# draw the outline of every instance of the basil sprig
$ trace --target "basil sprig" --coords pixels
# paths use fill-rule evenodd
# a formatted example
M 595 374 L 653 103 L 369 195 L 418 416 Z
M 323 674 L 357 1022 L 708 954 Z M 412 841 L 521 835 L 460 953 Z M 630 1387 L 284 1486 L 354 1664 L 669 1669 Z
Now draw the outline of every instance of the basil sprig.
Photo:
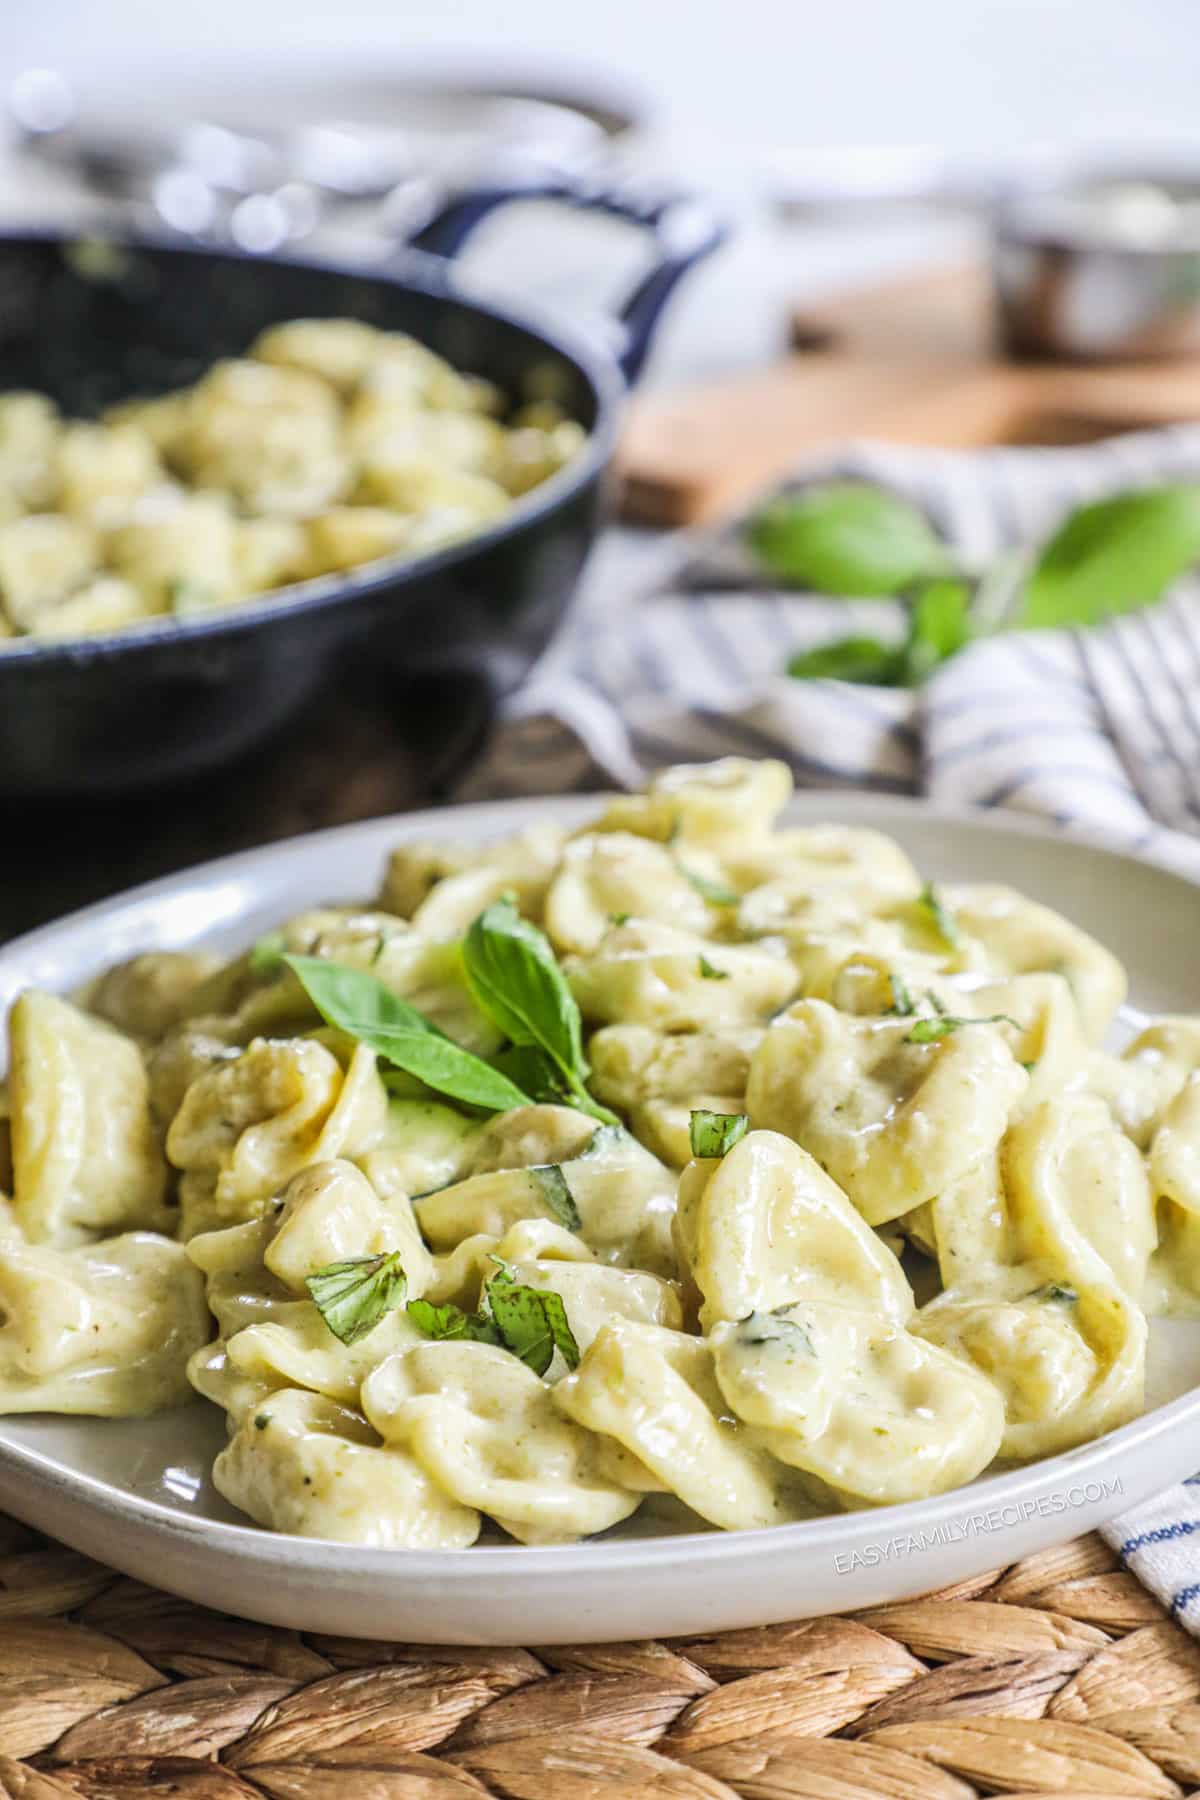
M 836 679 L 853 683 L 895 687 L 914 687 L 923 683 L 943 661 L 956 654 L 972 637 L 972 597 L 970 585 L 961 580 L 945 577 L 923 583 L 909 597 L 910 608 L 907 635 L 901 643 L 889 643 L 868 635 L 853 635 L 827 642 L 794 654 L 787 664 L 788 673 L 795 679 Z
M 1200 560 L 1200 486 L 1183 485 L 1118 494 L 1090 504 L 1071 514 L 1046 543 L 1028 580 L 1022 624 L 1031 628 L 1088 625 L 1157 600 L 1170 585 Z
M 370 973 L 318 957 L 285 954 L 280 961 L 294 972 L 319 1013 L 329 1023 L 369 1046 L 384 1062 L 402 1070 L 449 1097 L 493 1112 L 529 1104 L 529 1096 L 506 1075 L 448 1038 L 421 1013 Z
M 848 636 L 793 655 L 787 672 L 799 679 L 833 679 L 887 686 L 917 686 L 975 637 L 998 630 L 1086 627 L 1152 603 L 1200 561 L 1200 484 L 1179 484 L 1110 495 L 1067 514 L 1040 549 L 1016 546 L 981 570 L 966 572 L 935 536 L 925 518 L 900 497 L 864 484 L 832 483 L 777 497 L 758 513 L 748 528 L 749 544 L 771 579 L 829 594 L 901 598 L 909 608 L 908 634 L 900 644 L 869 635 Z
M 350 1259 L 325 1266 L 306 1278 L 306 1287 L 330 1331 L 344 1344 L 353 1344 L 370 1333 L 385 1315 L 403 1302 L 408 1284 L 397 1251 L 372 1257 Z
M 548 1370 L 557 1349 L 570 1369 L 578 1367 L 580 1351 L 569 1323 L 564 1302 L 559 1293 L 518 1284 L 511 1269 L 497 1258 L 498 1272 L 485 1284 L 483 1310 L 471 1314 L 451 1303 L 436 1305 L 420 1299 L 408 1303 L 408 1315 L 425 1335 L 435 1339 L 466 1340 L 490 1343 L 507 1349 L 541 1377 Z
M 545 934 L 520 914 L 509 899 L 495 901 L 473 922 L 462 944 L 463 961 L 468 987 L 478 1006 L 511 1042 L 520 1059 L 517 1066 L 543 1088 L 602 1121 L 616 1123 L 615 1115 L 593 1101 L 585 1086 L 590 1070 L 582 1049 L 582 1015 Z
M 818 484 L 770 502 L 749 524 L 749 544 L 772 576 L 787 585 L 833 595 L 869 597 L 895 595 L 922 578 L 944 572 L 948 554 L 922 512 L 898 496 L 868 483 L 831 482 Z
M 747 1114 L 725 1114 L 698 1108 L 690 1113 L 690 1144 L 693 1156 L 700 1158 L 722 1158 L 746 1133 L 749 1127 L 749 1119 Z

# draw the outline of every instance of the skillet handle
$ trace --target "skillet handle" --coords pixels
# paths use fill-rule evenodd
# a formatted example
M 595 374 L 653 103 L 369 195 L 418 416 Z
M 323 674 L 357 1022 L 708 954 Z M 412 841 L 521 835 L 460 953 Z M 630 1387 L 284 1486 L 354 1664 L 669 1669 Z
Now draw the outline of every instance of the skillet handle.
M 519 176 L 451 197 L 409 240 L 414 247 L 449 259 L 455 257 L 478 224 L 498 207 L 518 200 L 557 199 L 582 209 L 598 211 L 644 229 L 652 235 L 656 253 L 653 264 L 619 308 L 618 317 L 625 338 L 617 360 L 627 382 L 633 384 L 641 372 L 663 309 L 679 281 L 726 240 L 728 225 L 699 198 L 628 181 L 621 184 L 577 174 L 537 171 L 524 178 Z

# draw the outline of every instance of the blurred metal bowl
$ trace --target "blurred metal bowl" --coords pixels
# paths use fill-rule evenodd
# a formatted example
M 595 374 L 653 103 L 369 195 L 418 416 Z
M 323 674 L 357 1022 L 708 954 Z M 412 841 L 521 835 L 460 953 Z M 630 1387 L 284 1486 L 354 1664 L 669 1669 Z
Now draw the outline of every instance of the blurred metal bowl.
M 1006 346 L 1017 355 L 1076 360 L 1135 360 L 1200 353 L 1200 174 L 1191 179 L 1128 168 L 1087 174 L 1061 185 L 1019 195 L 999 205 L 994 219 L 993 270 L 999 324 Z
M 791 221 L 862 227 L 916 212 L 972 218 L 985 230 L 990 245 L 998 327 L 1004 346 L 1015 356 L 1088 361 L 1126 361 L 1200 353 L 1200 140 L 1146 147 L 1137 154 L 1114 149 L 1059 150 L 1038 144 L 1008 156 L 954 153 L 928 146 L 865 146 L 798 153 L 776 159 L 768 177 L 776 214 Z

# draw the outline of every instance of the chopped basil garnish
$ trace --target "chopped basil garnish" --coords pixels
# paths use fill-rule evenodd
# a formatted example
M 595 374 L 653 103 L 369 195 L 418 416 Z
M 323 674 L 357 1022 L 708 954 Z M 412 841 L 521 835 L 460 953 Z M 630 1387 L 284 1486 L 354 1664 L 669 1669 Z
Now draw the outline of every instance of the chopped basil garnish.
M 700 1109 L 690 1113 L 690 1143 L 693 1156 L 700 1158 L 722 1158 L 746 1133 L 749 1127 L 749 1119 L 747 1114 L 726 1114 Z
M 1075 1304 L 1079 1298 L 1076 1290 L 1068 1285 L 1052 1282 L 1033 1292 L 1028 1298 L 1066 1304 Z
M 326 1266 L 307 1277 L 305 1285 L 330 1331 L 343 1343 L 352 1344 L 370 1333 L 385 1315 L 404 1301 L 407 1283 L 398 1252 L 353 1259 Z
M 612 912 L 608 916 L 608 922 L 615 927 L 620 927 L 626 924 L 633 915 L 627 911 Z
M 273 974 L 279 970 L 286 947 L 286 937 L 280 929 L 267 933 L 256 941 L 249 954 L 250 967 L 257 974 Z
M 916 1044 L 926 1044 L 940 1040 L 966 1026 L 993 1023 L 1005 1023 L 1020 1029 L 1019 1023 L 1008 1015 L 1000 1014 L 977 1017 L 959 1017 L 943 1014 L 935 1017 L 916 1019 L 903 1041 Z
M 540 1376 L 550 1367 L 556 1349 L 560 1351 L 569 1368 L 578 1367 L 580 1352 L 569 1324 L 561 1296 L 555 1292 L 524 1286 L 516 1283 L 511 1271 L 503 1265 L 486 1286 L 487 1304 L 505 1347 Z
M 316 1009 L 326 1021 L 369 1046 L 385 1062 L 405 1071 L 436 1091 L 463 1102 L 496 1112 L 529 1104 L 529 1095 L 501 1072 L 452 1041 L 418 1011 L 372 974 L 317 957 L 288 955 L 281 959 L 297 976 Z
M 584 1150 L 580 1154 L 580 1158 L 589 1158 L 603 1156 L 617 1149 L 629 1146 L 629 1135 L 622 1125 L 601 1124 L 596 1129 Z
M 889 972 L 888 979 L 893 1001 L 888 1013 L 897 1016 L 911 1016 L 916 1010 L 914 1001 L 910 991 L 901 977 L 896 972 Z
M 740 896 L 736 890 L 724 883 L 706 876 L 690 868 L 677 859 L 676 866 L 697 893 L 712 907 L 731 907 L 739 904 Z
M 748 1347 L 757 1347 L 770 1343 L 781 1343 L 795 1350 L 801 1350 L 810 1357 L 815 1357 L 816 1353 L 809 1330 L 801 1321 L 788 1316 L 791 1304 L 767 1310 L 756 1310 L 738 1321 L 738 1336 L 741 1343 Z
M 270 1425 L 271 1415 L 266 1413 L 261 1413 L 255 1416 L 254 1423 L 256 1429 L 260 1431 L 264 1430 Z
M 578 1232 L 581 1226 L 581 1218 L 561 1164 L 531 1166 L 526 1171 L 540 1191 L 541 1197 L 559 1222 L 569 1231 Z
M 501 1345 L 500 1333 L 492 1319 L 481 1314 L 468 1313 L 452 1302 L 436 1304 L 424 1299 L 408 1301 L 407 1312 L 412 1321 L 425 1336 L 438 1340 L 469 1340 Z
M 481 1341 L 507 1349 L 541 1377 L 549 1367 L 557 1349 L 569 1369 L 577 1368 L 580 1358 L 579 1347 L 570 1326 L 562 1297 L 557 1292 L 533 1288 L 517 1283 L 511 1269 L 494 1257 L 499 1264 L 497 1274 L 484 1285 L 484 1311 L 469 1314 L 451 1302 L 438 1306 L 423 1300 L 410 1301 L 407 1312 L 419 1330 L 431 1338 Z
M 716 967 L 701 953 L 699 957 L 699 973 L 702 978 L 710 980 L 724 980 L 730 978 L 730 972 Z
M 509 898 L 495 901 L 474 921 L 463 941 L 462 952 L 467 984 L 477 1004 L 517 1048 L 539 1051 L 562 1083 L 568 1103 L 607 1122 L 616 1122 L 615 1116 L 592 1100 L 584 1085 L 590 1071 L 582 1048 L 582 1022 L 578 1006 L 544 933 L 521 916 Z
M 940 898 L 937 890 L 932 883 L 926 882 L 916 903 L 925 915 L 932 927 L 949 948 L 957 948 L 960 941 L 958 924 L 953 914 Z

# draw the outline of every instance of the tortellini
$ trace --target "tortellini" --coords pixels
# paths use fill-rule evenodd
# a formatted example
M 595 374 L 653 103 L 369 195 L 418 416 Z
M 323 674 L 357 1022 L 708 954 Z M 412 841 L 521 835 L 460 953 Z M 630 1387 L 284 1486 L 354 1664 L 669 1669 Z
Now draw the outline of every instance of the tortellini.
M 786 957 L 767 947 L 715 944 L 669 925 L 635 919 L 612 925 L 598 945 L 587 954 L 566 957 L 565 966 L 584 1019 L 598 1024 L 634 1022 L 668 1032 L 701 1030 L 716 1024 L 746 1025 L 764 1022 L 793 996 L 799 984 L 796 972 Z
M 552 1393 L 541 1379 L 506 1351 L 484 1344 L 427 1343 L 395 1354 L 379 1364 L 363 1384 L 363 1410 L 387 1445 L 406 1448 L 442 1489 L 460 1503 L 486 1512 L 513 1536 L 526 1543 L 566 1541 L 608 1529 L 634 1511 L 641 1497 L 606 1480 L 597 1466 L 590 1434 L 574 1425 L 553 1403 Z
M 562 1107 L 519 1109 L 507 1117 L 511 1135 L 501 1163 L 415 1201 L 415 1210 L 423 1235 L 435 1250 L 445 1251 L 475 1234 L 500 1237 L 518 1220 L 534 1218 L 574 1222 L 583 1240 L 605 1261 L 642 1267 L 659 1274 L 672 1275 L 675 1265 L 671 1226 L 675 1208 L 675 1182 L 671 1172 L 629 1134 Z M 550 1133 L 531 1126 L 533 1120 L 550 1122 Z M 551 1134 L 555 1123 L 569 1135 L 565 1139 Z
M 547 1546 L 620 1529 L 642 1507 L 642 1527 L 749 1529 L 942 1494 L 996 1465 L 1066 1452 L 1131 1419 L 1144 1404 L 1149 1314 L 1200 1315 L 1200 1017 L 1147 1022 L 1123 1049 L 1104 1037 L 1125 990 L 1116 959 L 1067 920 L 1003 886 L 929 885 L 897 844 L 856 826 L 776 826 L 792 785 L 784 765 L 733 759 L 664 771 L 577 831 L 546 823 L 494 842 L 405 840 L 389 856 L 379 899 L 309 908 L 224 963 L 200 949 L 151 949 L 94 978 L 74 1002 L 31 991 L 12 1009 L 8 1079 L 0 1091 L 0 1410 L 141 1414 L 197 1394 L 224 1412 L 228 1438 L 213 1479 L 229 1503 L 266 1528 L 385 1548 L 465 1548 L 484 1532 Z M 354 542 L 391 542 L 397 496 L 438 491 L 446 512 L 544 472 L 552 410 L 506 434 L 492 392 L 419 349 L 347 321 L 305 322 L 268 331 L 249 360 L 222 365 L 189 398 L 152 401 L 72 436 L 35 406 L 0 407 L 0 565 L 50 618 L 80 601 L 96 571 L 66 593 L 51 542 L 154 565 L 131 582 L 171 583 L 170 522 L 182 505 L 212 514 L 207 580 L 229 598 L 246 547 L 278 570 L 331 566 Z M 271 394 L 307 431 L 303 453 L 250 458 L 249 420 Z M 70 494 L 69 532 L 28 532 L 21 556 L 3 541 L 32 494 Z M 285 514 L 239 518 L 221 488 L 173 488 L 185 462 L 199 484 L 223 481 L 248 504 L 269 489 Z M 344 481 L 328 461 L 329 421 L 344 414 L 359 460 Z M 30 461 L 7 455 L 5 416 Z M 288 954 L 331 965 L 300 977 Z
M 706 1329 L 759 1312 L 771 1313 L 808 1297 L 860 1308 L 890 1322 L 901 1323 L 913 1312 L 913 1296 L 900 1265 L 813 1157 L 787 1138 L 769 1131 L 753 1131 L 719 1160 L 696 1160 L 683 1172 L 675 1228 L 681 1260 L 702 1295 L 700 1319 Z
M 153 1129 L 146 1072 L 136 1045 L 112 1028 L 57 997 L 29 989 L 16 1000 L 9 1019 L 11 1131 L 15 1214 L 29 1240 L 64 1246 L 133 1227 L 169 1230 L 172 1216 L 166 1202 L 167 1170 Z
M 547 400 L 515 407 L 489 382 L 457 371 L 431 350 L 407 336 L 351 319 L 300 319 L 269 327 L 242 356 L 218 362 L 191 388 L 113 407 L 99 421 L 67 421 L 44 396 L 16 391 L 0 395 L 0 648 L 25 636 L 61 639 L 116 632 L 154 618 L 178 618 L 247 600 L 295 582 L 335 575 L 383 559 L 409 559 L 478 532 L 580 454 L 587 432 Z
M 1005 1404 L 993 1383 L 961 1360 L 869 1311 L 810 1301 L 716 1324 L 711 1334 L 716 1380 L 732 1412 L 761 1433 L 761 1441 L 778 1460 L 814 1476 L 849 1502 L 900 1502 L 939 1493 L 972 1479 L 994 1459 L 1004 1431 Z
M 553 1390 L 554 1404 L 571 1419 L 591 1431 L 609 1436 L 707 1522 L 729 1529 L 761 1527 L 808 1516 L 815 1508 L 801 1481 L 779 1465 L 751 1431 L 729 1415 L 728 1405 L 714 1375 L 714 1350 L 707 1340 L 657 1326 L 621 1320 L 607 1325 L 593 1341 L 578 1371 L 564 1378 Z
M 1002 1392 L 1006 1422 L 999 1452 L 1006 1458 L 1025 1460 L 1066 1450 L 1127 1422 L 1142 1408 L 1147 1324 L 1137 1306 L 1111 1286 L 1072 1286 L 1049 1279 L 1030 1289 L 1028 1270 L 1016 1269 L 1005 1282 L 989 1281 L 989 1292 L 947 1290 L 921 1310 L 911 1328 L 919 1336 L 969 1362 Z
M 272 1196 L 299 1168 L 340 1156 L 354 1156 L 369 1151 L 382 1137 L 387 1119 L 387 1097 L 370 1050 L 359 1044 L 344 1069 L 330 1049 L 311 1038 L 280 1041 L 257 1039 L 236 1060 L 215 1064 L 190 1083 L 167 1136 L 167 1151 L 172 1163 L 183 1172 L 180 1184 L 184 1235 L 251 1218 L 269 1205 Z
M 772 1023 L 752 1057 L 746 1104 L 755 1124 L 792 1135 L 844 1189 L 872 1226 L 895 1220 L 955 1182 L 996 1147 L 1029 1080 L 997 1029 L 989 1024 L 969 1025 L 933 1041 L 912 1041 L 912 1018 L 862 1018 L 843 1014 L 821 1000 L 801 1000 Z
M 181 1403 L 190 1395 L 185 1372 L 189 1356 L 207 1341 L 210 1325 L 201 1278 L 177 1243 L 155 1234 L 136 1232 L 112 1237 L 101 1245 L 61 1249 L 25 1242 L 14 1234 L 0 1237 L 0 1413 L 54 1412 L 106 1416 L 142 1415 Z
M 385 1446 L 360 1414 L 315 1393 L 285 1388 L 271 1394 L 244 1422 L 214 1463 L 213 1482 L 226 1499 L 257 1522 L 275 1530 L 374 1548 L 464 1548 L 475 1542 L 481 1523 L 479 1512 L 456 1502 L 407 1453 Z

